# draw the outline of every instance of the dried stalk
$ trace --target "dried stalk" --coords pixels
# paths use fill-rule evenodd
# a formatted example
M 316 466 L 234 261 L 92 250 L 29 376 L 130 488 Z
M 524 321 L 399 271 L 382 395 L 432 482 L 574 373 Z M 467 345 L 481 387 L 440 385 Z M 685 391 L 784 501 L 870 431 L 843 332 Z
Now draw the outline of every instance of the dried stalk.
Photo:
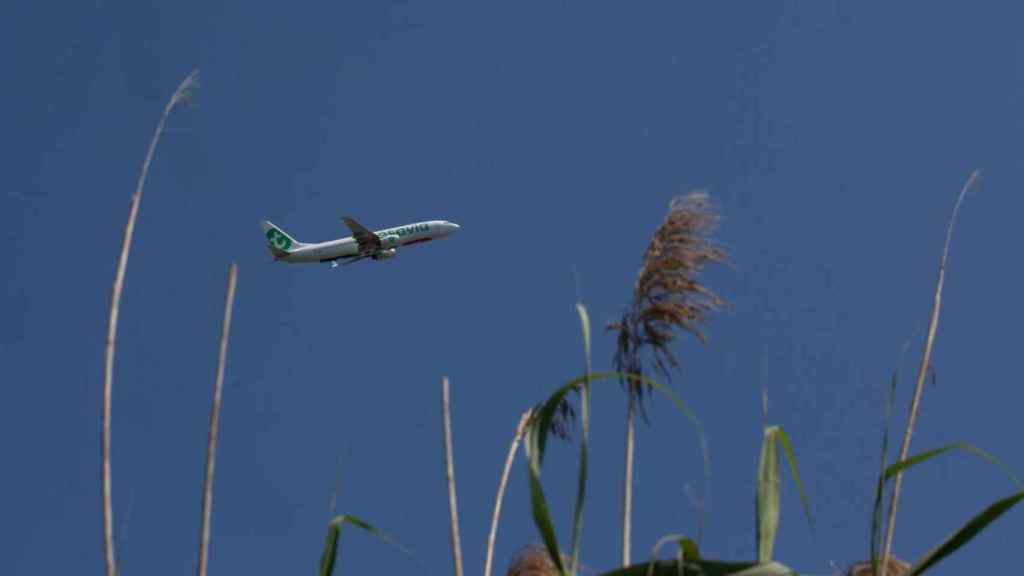
M 217 370 L 212 403 L 207 450 L 206 465 L 201 513 L 201 525 L 198 576 L 206 576 L 208 561 L 212 507 L 214 471 L 223 383 L 231 321 L 237 278 L 237 264 L 232 263 L 229 270 L 226 299 L 219 350 L 218 366 Z
M 197 81 L 198 70 L 194 70 L 181 83 L 165 107 L 150 143 L 135 190 L 131 199 L 128 219 L 124 232 L 122 245 L 112 290 L 111 304 L 109 309 L 108 330 L 106 341 L 102 422 L 102 477 L 104 554 L 107 576 L 116 576 L 115 542 L 114 544 L 111 478 L 111 408 L 113 369 L 120 299 L 123 289 L 126 268 L 136 220 L 147 174 L 158 142 L 170 113 L 177 104 L 188 101 L 189 91 Z
M 528 410 L 521 417 L 508 451 L 499 485 L 492 515 L 492 521 L 488 538 L 484 572 L 484 576 L 492 576 L 493 555 L 497 530 L 503 499 L 514 458 L 524 433 L 527 424 L 532 414 L 532 410 Z
M 446 471 L 450 512 L 452 549 L 456 576 L 463 576 L 461 545 L 458 521 L 457 504 L 450 419 L 450 399 L 448 378 L 444 377 L 442 382 L 443 400 L 443 425 L 445 448 Z
M 619 322 L 609 323 L 608 328 L 618 331 L 617 347 L 613 362 L 618 372 L 635 376 L 643 376 L 645 350 L 652 368 L 667 378 L 671 376 L 669 370 L 680 366 L 671 346 L 678 331 L 688 331 L 704 343 L 705 339 L 702 327 L 708 315 L 724 306 L 725 302 L 699 280 L 700 273 L 707 264 L 726 261 L 726 251 L 711 240 L 710 235 L 720 220 L 706 193 L 698 191 L 673 199 L 664 222 L 657 228 L 644 254 L 642 266 L 634 287 L 632 301 Z M 621 378 L 629 396 L 623 501 L 622 560 L 625 567 L 630 561 L 632 491 L 637 411 L 646 417 L 642 398 L 646 388 L 634 379 Z
M 957 198 L 946 233 L 945 243 L 940 263 L 937 283 L 926 342 L 918 375 L 908 420 L 900 451 L 899 461 L 905 460 L 908 456 L 911 437 L 915 427 L 921 399 L 934 345 L 941 306 L 941 300 L 946 264 L 953 231 L 958 211 L 967 192 L 973 185 L 980 173 L 976 169 L 967 180 Z M 901 470 L 896 476 L 886 526 L 886 541 L 881 558 L 889 559 L 891 555 L 896 515 L 903 475 Z M 889 566 L 888 561 L 882 565 L 881 576 L 885 576 Z
M 627 429 L 624 472 L 623 501 L 623 520 L 621 548 L 622 554 L 622 567 L 629 566 L 631 559 L 631 529 L 633 474 L 634 464 L 636 417 L 636 407 L 637 399 L 636 395 L 630 395 L 628 400 Z

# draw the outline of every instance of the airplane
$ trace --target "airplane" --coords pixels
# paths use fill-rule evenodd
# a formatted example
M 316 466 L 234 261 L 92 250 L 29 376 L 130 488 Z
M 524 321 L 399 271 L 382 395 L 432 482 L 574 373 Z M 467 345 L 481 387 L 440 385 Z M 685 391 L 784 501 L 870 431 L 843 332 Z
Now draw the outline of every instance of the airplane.
M 379 261 L 389 259 L 396 255 L 397 248 L 446 237 L 459 229 L 460 225 L 444 220 L 423 221 L 373 232 L 350 217 L 343 217 L 342 221 L 352 232 L 352 236 L 316 243 L 301 243 L 270 221 L 263 221 L 261 227 L 269 244 L 269 248 L 274 260 L 290 263 L 316 263 L 331 262 L 332 268 L 338 266 L 338 260 L 344 260 L 343 266 L 368 258 Z

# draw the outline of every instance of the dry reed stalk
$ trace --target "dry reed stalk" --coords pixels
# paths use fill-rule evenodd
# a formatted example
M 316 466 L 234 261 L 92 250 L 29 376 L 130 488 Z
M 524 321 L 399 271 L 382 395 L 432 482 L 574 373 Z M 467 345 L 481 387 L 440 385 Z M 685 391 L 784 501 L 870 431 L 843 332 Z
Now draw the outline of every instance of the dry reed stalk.
M 222 397 L 223 383 L 233 306 L 237 280 L 237 264 L 232 263 L 229 269 L 227 290 L 219 349 L 218 364 L 212 402 L 207 451 L 201 514 L 201 522 L 198 576 L 206 576 L 209 552 L 210 530 L 212 510 L 214 473 L 220 410 Z
M 463 576 L 461 544 L 458 520 L 453 453 L 450 419 L 450 398 L 448 377 L 443 377 L 442 384 L 443 400 L 442 404 L 443 414 L 443 425 L 445 448 L 446 472 L 450 513 L 452 550 L 456 576 Z
M 679 329 L 689 332 L 703 342 L 705 338 L 702 327 L 707 315 L 723 307 L 726 303 L 699 281 L 698 276 L 706 264 L 726 261 L 726 252 L 708 238 L 720 219 L 705 193 L 697 191 L 674 199 L 665 220 L 655 232 L 644 254 L 643 262 L 634 287 L 633 298 L 620 322 L 609 323 L 608 328 L 618 331 L 617 349 L 614 358 L 616 369 L 621 373 L 642 376 L 644 371 L 644 351 L 649 353 L 652 367 L 667 378 L 671 377 L 669 368 L 678 368 L 678 362 L 670 347 Z M 633 469 L 636 413 L 643 413 L 643 386 L 638 381 L 621 378 L 630 398 L 627 416 L 626 460 L 623 499 L 622 562 L 626 567 L 630 561 Z
M 485 561 L 484 576 L 492 576 L 493 555 L 498 524 L 503 500 L 515 455 L 525 431 L 526 426 L 532 414 L 532 410 L 527 410 L 521 417 L 508 451 L 500 481 L 492 515 L 492 521 L 489 534 Z
M 145 180 L 158 142 L 170 113 L 177 104 L 188 101 L 189 91 L 197 82 L 198 70 L 194 70 L 184 79 L 165 106 L 149 146 L 136 187 L 131 199 L 128 219 L 124 232 L 122 245 L 112 289 L 112 294 L 108 322 L 108 331 L 106 340 L 102 418 L 102 478 L 104 554 L 107 576 L 117 576 L 113 524 L 111 476 L 111 408 L 113 369 L 120 299 L 122 294 L 127 262 Z
M 947 259 L 956 217 L 964 197 L 979 176 L 979 171 L 975 169 L 964 184 L 957 198 L 947 229 L 944 247 L 940 262 L 936 288 L 925 347 L 923 352 L 910 412 L 900 451 L 899 461 L 905 460 L 908 456 L 911 437 L 915 427 L 924 385 L 929 368 L 936 335 L 941 305 L 941 299 Z M 892 550 L 896 515 L 903 475 L 902 471 L 896 474 L 886 526 L 886 540 L 881 558 L 890 558 Z M 889 566 L 887 562 L 881 569 L 881 576 L 886 576 Z
M 633 477 L 635 442 L 636 406 L 637 396 L 630 394 L 628 402 L 626 440 L 623 493 L 623 526 L 621 538 L 621 556 L 622 566 L 629 566 L 631 559 L 631 530 Z

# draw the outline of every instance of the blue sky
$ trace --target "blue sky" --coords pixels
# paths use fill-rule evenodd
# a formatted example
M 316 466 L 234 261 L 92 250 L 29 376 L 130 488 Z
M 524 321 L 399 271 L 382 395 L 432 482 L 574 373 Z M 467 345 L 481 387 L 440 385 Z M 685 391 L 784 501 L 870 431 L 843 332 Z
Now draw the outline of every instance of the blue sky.
M 467 571 L 479 572 L 499 469 L 519 413 L 580 371 L 583 358 L 574 301 L 581 296 L 597 325 L 618 317 L 627 302 L 643 249 L 674 195 L 705 187 L 724 215 L 717 237 L 731 253 L 731 266 L 709 270 L 704 279 L 732 305 L 709 324 L 707 347 L 683 337 L 675 348 L 684 365 L 672 384 L 706 424 L 713 479 L 702 547 L 706 555 L 740 559 L 754 556 L 753 488 L 761 432 L 760 390 L 769 391 L 771 420 L 789 430 L 818 525 L 813 536 L 803 521 L 793 485 L 785 478 L 778 558 L 803 571 L 821 574 L 865 557 L 887 380 L 901 367 L 897 416 L 904 418 L 929 311 L 943 235 L 955 195 L 973 168 L 982 169 L 984 184 L 965 201 L 954 240 L 934 361 L 938 382 L 926 390 L 914 451 L 958 440 L 976 443 L 1024 473 L 1018 355 L 1024 278 L 1019 266 L 1023 134 L 1020 9 L 1000 3 L 643 3 L 180 2 L 164 4 L 95 2 L 6 6 L 0 26 L 5 169 L 0 358 L 8 397 L 0 406 L 0 440 L 8 465 L 0 480 L 2 557 L 14 574 L 102 571 L 99 448 L 103 342 L 111 282 L 128 204 L 152 130 L 169 95 L 193 67 L 202 71 L 194 106 L 174 112 L 149 176 L 127 274 L 114 385 L 114 493 L 122 573 L 177 574 L 194 570 L 206 431 L 227 266 L 239 262 L 239 284 L 223 409 L 215 494 L 211 574 L 315 571 L 336 484 L 338 512 L 360 514 L 409 548 L 413 560 L 359 533 L 343 534 L 340 573 L 451 573 L 440 424 L 440 378 L 452 378 L 457 477 Z M 665 532 L 696 532 L 696 515 L 686 490 L 703 491 L 698 444 L 689 426 L 667 405 L 653 404 L 651 427 L 639 430 L 634 554 L 641 557 Z M 916 558 L 1013 485 L 998 469 L 958 454 L 909 474 L 896 536 L 897 555 Z M 432 218 L 458 221 L 463 229 L 447 241 L 408 249 L 393 260 L 336 269 L 271 264 L 257 223 L 268 217 L 303 241 L 341 236 L 343 213 L 376 228 Z M 615 383 L 595 391 L 593 450 L 582 560 L 598 570 L 617 562 L 624 400 Z M 997 572 L 1018 561 L 1009 543 L 1024 530 L 1024 510 L 1013 510 L 937 573 Z M 521 462 L 514 472 L 496 548 L 498 573 L 518 548 L 536 540 Z M 544 475 L 564 540 L 568 534 L 576 452 L 556 445 Z M 593 347 L 597 368 L 609 367 L 615 338 L 598 330 Z

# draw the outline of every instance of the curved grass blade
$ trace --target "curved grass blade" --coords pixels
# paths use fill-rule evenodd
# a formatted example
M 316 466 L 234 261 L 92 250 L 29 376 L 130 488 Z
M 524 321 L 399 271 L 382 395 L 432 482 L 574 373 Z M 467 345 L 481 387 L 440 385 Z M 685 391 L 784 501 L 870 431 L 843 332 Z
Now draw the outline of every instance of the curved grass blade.
M 1024 499 L 1024 490 L 1005 498 L 998 500 L 970 520 L 942 543 L 927 554 L 912 567 L 908 576 L 917 576 L 932 567 L 970 541 L 1008 510 Z
M 588 471 L 588 449 L 589 427 L 590 387 L 589 379 L 591 371 L 591 333 L 589 316 L 585 306 L 580 301 L 576 307 L 581 322 L 581 326 L 584 342 L 585 364 L 585 380 L 581 389 L 581 421 L 582 431 L 580 447 L 580 458 L 572 537 L 570 574 L 574 576 L 578 570 L 582 536 L 583 520 L 583 511 Z
M 553 421 L 559 405 L 568 393 L 586 383 L 624 378 L 644 383 L 667 396 L 690 420 L 697 430 L 703 453 L 706 482 L 710 480 L 710 461 L 703 429 L 693 412 L 666 386 L 650 378 L 619 372 L 599 372 L 576 377 L 560 387 L 544 402 L 536 412 L 527 428 L 524 446 L 527 455 L 532 513 L 536 525 L 547 548 L 552 561 L 561 573 L 566 573 L 553 522 L 540 478 L 540 474 L 548 437 L 551 433 Z
M 552 561 L 561 574 L 566 573 L 562 561 L 562 555 L 557 540 L 557 536 L 540 479 L 540 471 L 543 455 L 541 433 L 537 426 L 538 420 L 530 425 L 527 429 L 525 447 L 528 465 L 532 515 Z M 538 419 L 544 416 L 539 414 Z
M 784 448 L 786 457 L 789 464 L 792 475 L 797 486 L 802 505 L 810 528 L 813 535 L 814 529 L 814 525 L 806 493 L 805 487 L 800 476 L 795 456 L 788 436 L 782 427 L 778 425 L 778 439 Z
M 582 327 L 582 332 L 584 340 L 585 364 L 587 372 L 590 372 L 592 363 L 591 360 L 591 326 L 589 318 L 589 315 L 585 306 L 582 302 L 577 302 L 576 308 L 579 315 Z
M 336 563 L 340 536 L 341 526 L 346 523 L 360 528 L 384 542 L 392 545 L 407 553 L 403 547 L 395 540 L 367 522 L 353 515 L 340 515 L 333 518 L 329 523 L 326 541 L 320 564 L 319 576 L 331 576 Z
M 659 539 L 652 550 L 651 556 L 652 560 L 648 563 L 649 568 L 646 576 L 653 576 L 658 554 L 662 546 L 671 542 L 675 542 L 678 548 L 676 562 L 677 571 L 676 572 L 677 576 L 684 576 L 685 570 L 685 563 L 688 561 L 699 559 L 699 554 L 697 544 L 691 539 L 685 536 L 678 534 L 669 534 Z
M 589 375 L 590 383 L 612 379 L 622 378 L 639 382 L 648 385 L 653 389 L 665 395 L 690 421 L 696 429 L 703 452 L 706 480 L 710 478 L 710 460 L 703 428 L 693 411 L 669 388 L 657 381 L 647 377 L 634 374 L 619 372 L 596 372 Z M 566 394 L 578 388 L 588 377 L 585 375 L 574 378 L 563 385 L 552 394 L 541 406 L 536 412 L 535 418 L 531 423 L 531 427 L 541 430 L 543 434 L 538 434 L 536 446 L 541 460 L 551 431 L 553 421 L 559 404 Z
M 1021 486 L 1021 482 L 1008 466 L 989 453 L 968 443 L 956 442 L 941 447 L 923 452 L 899 462 L 893 464 L 886 469 L 882 479 L 887 481 L 901 472 L 911 467 L 947 452 L 954 450 L 961 450 L 978 456 L 1001 468 L 1010 478 L 1016 486 Z
M 1008 466 L 989 453 L 968 443 L 958 442 L 923 452 L 887 467 L 880 476 L 877 483 L 875 509 L 876 516 L 880 516 L 881 499 L 885 483 L 891 479 L 898 476 L 911 467 L 953 450 L 961 450 L 980 457 L 996 465 L 1006 473 L 1018 488 L 1021 482 Z M 934 564 L 963 545 L 975 536 L 991 522 L 1019 500 L 1014 500 L 1015 495 L 994 504 L 966 524 L 957 532 L 919 562 L 923 569 Z M 880 560 L 877 555 L 875 525 L 873 525 L 872 550 L 872 565 L 877 565 Z M 1000 503 L 1012 500 L 1005 508 L 999 509 Z
M 895 369 L 891 379 L 889 393 L 886 400 L 885 411 L 885 420 L 882 439 L 880 464 L 881 468 L 877 484 L 872 517 L 870 541 L 869 545 L 873 574 L 880 574 L 880 561 L 878 555 L 878 550 L 881 545 L 882 531 L 882 512 L 884 488 L 884 475 L 888 462 L 888 450 L 892 408 L 894 404 L 896 388 L 898 380 L 898 369 Z M 909 344 L 909 340 L 904 347 L 904 354 Z

